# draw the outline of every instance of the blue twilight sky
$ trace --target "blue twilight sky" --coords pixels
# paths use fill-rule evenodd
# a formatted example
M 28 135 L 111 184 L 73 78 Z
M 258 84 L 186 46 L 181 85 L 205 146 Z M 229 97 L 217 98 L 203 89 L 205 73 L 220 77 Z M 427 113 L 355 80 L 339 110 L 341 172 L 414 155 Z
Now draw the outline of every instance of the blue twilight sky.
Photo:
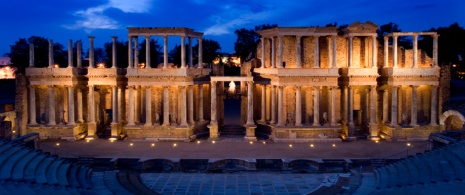
M 10 51 L 10 46 L 20 38 L 27 38 L 33 35 L 52 39 L 62 44 L 67 48 L 67 39 L 83 40 L 83 46 L 87 51 L 88 43 L 87 36 L 91 35 L 96 36 L 95 43 L 97 47 L 102 47 L 104 42 L 111 42 L 110 36 L 115 35 L 121 40 L 127 41 L 127 27 L 187 27 L 205 33 L 204 38 L 212 39 L 219 42 L 223 52 L 233 52 L 235 39 L 234 30 L 241 28 L 252 28 L 257 25 L 267 23 L 282 26 L 323 26 L 334 21 L 339 24 L 349 24 L 356 21 L 371 21 L 379 25 L 391 22 L 397 23 L 402 31 L 421 31 L 439 27 L 448 26 L 454 22 L 458 22 L 460 26 L 465 26 L 465 0 L 459 0 L 362 0 L 334 0 L 330 1 L 318 0 L 182 0 L 0 0 L 1 13 L 0 24 L 0 56 Z M 179 38 L 170 37 L 170 48 L 179 43 Z

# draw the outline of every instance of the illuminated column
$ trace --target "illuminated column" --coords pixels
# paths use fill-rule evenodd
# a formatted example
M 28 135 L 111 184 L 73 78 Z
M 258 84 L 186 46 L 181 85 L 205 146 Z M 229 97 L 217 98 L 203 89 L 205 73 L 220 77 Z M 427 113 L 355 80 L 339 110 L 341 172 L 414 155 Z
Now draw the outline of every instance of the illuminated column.
M 95 68 L 94 55 L 94 38 L 96 37 L 92 36 L 88 36 L 89 40 L 89 64 L 88 68 Z M 92 122 L 96 122 L 94 121 L 96 120 L 92 121 Z
M 55 107 L 54 90 L 54 86 L 52 85 L 47 86 L 49 87 L 49 119 L 48 125 L 56 125 L 55 116 Z
M 315 45 L 314 48 L 314 68 L 320 68 L 319 57 L 320 57 L 319 54 L 319 36 L 314 36 Z
M 198 91 L 199 95 L 198 100 L 199 101 L 198 104 L 198 117 L 200 122 L 204 121 L 203 106 L 203 84 L 199 84 L 198 87 Z
M 397 43 L 398 37 L 399 36 L 395 35 L 393 37 L 393 68 L 397 68 L 398 67 L 397 64 Z
M 198 68 L 203 68 L 203 45 L 202 43 L 203 41 L 201 37 L 197 39 L 198 41 Z M 202 120 L 203 122 L 203 118 L 202 116 Z
M 437 104 L 438 106 L 437 92 L 438 86 L 430 86 L 432 87 L 431 96 L 431 110 L 430 115 L 431 113 L 430 120 L 430 125 L 435 126 L 437 125 Z
M 164 43 L 164 47 L 163 45 L 164 51 L 164 64 L 163 68 L 165 69 L 168 68 L 168 37 L 169 36 L 165 35 L 163 37 Z
M 337 87 L 331 87 L 331 118 L 330 126 L 337 126 L 336 115 L 336 105 L 337 91 Z
M 73 52 L 72 41 L 70 38 L 68 41 L 68 68 L 73 68 Z
M 278 117 L 278 121 L 277 126 L 281 126 L 285 125 L 283 123 L 283 115 L 282 117 L 283 111 L 283 86 L 277 86 L 278 88 L 278 114 L 277 112 Z
M 352 68 L 353 64 L 352 65 L 353 55 L 353 36 L 348 36 L 348 67 L 351 68 Z
M 413 36 L 412 34 L 413 42 L 413 68 L 418 68 L 418 34 L 414 34 Z
M 275 53 L 275 46 L 274 37 L 271 37 L 271 68 L 276 68 Z
M 282 36 L 278 36 L 278 64 L 277 68 L 283 68 L 283 38 Z
M 336 35 L 332 35 L 332 67 L 335 68 L 337 67 L 337 53 L 336 48 L 337 50 L 336 39 Z
M 248 102 L 247 118 L 246 125 L 254 125 L 253 116 L 253 81 L 247 81 L 247 90 L 248 88 L 247 97 Z M 263 109 L 262 112 L 263 114 Z M 263 101 L 263 98 L 262 99 Z
M 185 36 L 181 36 L 181 68 L 186 68 L 186 63 L 185 48 Z
M 389 103 L 388 90 L 386 89 L 384 90 L 383 91 L 383 113 L 382 122 L 384 123 L 388 122 Z
M 332 58 L 331 47 L 331 37 L 329 36 L 326 37 L 327 43 L 328 55 L 327 64 L 327 68 L 330 68 L 332 63 L 331 62 Z
M 398 108 L 397 104 L 398 100 L 397 101 L 398 93 L 399 86 L 392 86 L 391 95 L 392 96 L 391 99 L 391 121 L 390 125 L 392 126 L 396 126 L 398 125 L 397 118 L 397 112 Z
M 117 87 L 117 97 L 118 95 L 117 104 L 118 104 L 117 109 L 118 116 L 117 121 L 122 122 L 124 122 L 123 114 L 124 116 L 123 109 L 123 94 L 125 94 L 124 88 L 120 86 L 121 87 Z
M 261 93 L 262 91 L 261 98 L 261 120 L 262 122 L 266 122 L 266 96 L 265 98 L 266 92 L 266 85 L 262 85 L 262 88 Z
M 82 43 L 83 42 L 79 41 L 77 43 L 77 68 L 82 68 Z
M 113 36 L 111 37 L 112 39 L 112 67 L 110 68 L 117 68 L 117 58 L 116 54 L 117 56 L 116 45 L 116 40 L 117 36 Z
M 416 126 L 417 124 L 417 92 L 418 86 L 411 85 L 412 91 L 412 99 L 411 116 L 411 121 L 410 125 L 412 126 Z
M 296 114 L 295 119 L 295 126 L 302 126 L 302 106 L 301 100 L 302 102 L 301 93 L 301 86 L 296 86 L 296 105 L 295 110 Z
M 144 126 L 152 126 L 152 114 L 151 97 L 151 86 L 145 86 L 146 90 L 146 102 L 145 106 L 146 112 L 146 118 Z
M 117 123 L 118 121 L 118 114 L 117 110 L 118 112 L 117 99 L 117 87 L 118 86 L 114 85 L 112 87 L 112 123 Z
M 378 49 L 376 36 L 372 36 L 371 41 L 372 39 L 372 68 L 377 68 L 377 53 Z
M 186 101 L 187 103 L 186 96 L 186 86 L 180 86 L 182 99 L 181 100 L 181 122 L 179 126 L 183 127 L 187 127 L 188 126 L 187 121 L 187 113 L 186 106 L 187 108 Z
M 132 36 L 128 36 L 128 68 L 133 68 L 133 55 L 132 40 Z
M 35 88 L 37 88 L 33 85 L 30 85 L 29 88 L 29 125 L 37 125 L 36 116 L 36 105 L 35 92 Z
M 192 37 L 188 37 L 189 46 L 188 50 L 189 48 L 189 62 L 188 67 L 192 68 L 193 66 L 193 57 L 192 42 Z
M 163 86 L 163 124 L 161 125 L 166 126 L 170 125 L 169 118 L 170 113 L 169 110 L 169 86 Z
M 135 86 L 135 102 L 134 121 L 135 123 L 139 123 L 140 122 L 141 108 L 141 87 L 142 86 L 139 85 Z
M 150 36 L 145 36 L 146 50 L 146 59 L 145 68 L 151 68 L 151 59 L 150 52 L 151 54 L 150 48 L 151 50 L 150 43 Z
M 134 90 L 134 86 L 128 86 L 128 124 L 126 124 L 131 126 L 135 125 L 134 120 L 134 96 L 133 92 Z
M 348 90 L 347 86 L 343 86 L 342 88 L 343 102 L 343 111 L 342 118 L 346 125 L 348 122 Z
M 353 88 L 354 87 L 350 86 L 348 88 L 348 124 L 351 128 L 352 127 L 354 126 L 353 117 L 353 101 L 354 103 L 353 96 Z
M 384 68 L 388 68 L 389 66 L 388 61 L 389 45 L 388 46 L 389 42 L 388 41 L 389 37 L 385 36 L 384 39 Z
M 68 125 L 74 125 L 75 123 L 74 103 L 74 87 L 72 86 L 67 86 L 68 92 Z
M 53 45 L 53 40 L 49 39 L 49 46 L 48 55 L 49 59 L 48 61 L 49 63 L 48 68 L 54 68 L 54 60 Z
M 137 68 L 139 68 L 139 55 L 138 40 L 138 36 L 135 36 L 134 39 L 134 66 Z M 137 122 L 137 118 L 136 116 L 136 120 Z M 137 116 L 137 111 L 136 114 Z
M 82 89 L 78 87 L 77 90 L 77 116 L 78 114 L 77 118 L 77 122 L 80 123 L 84 122 L 83 117 L 83 104 L 82 97 L 83 99 L 82 93 Z
M 313 126 L 317 126 L 315 127 L 321 126 L 320 122 L 319 121 L 319 88 L 321 87 L 315 86 L 314 88 L 313 101 L 314 99 L 313 112 L 313 118 L 314 116 Z
M 216 87 L 217 81 L 211 81 L 211 117 L 210 124 L 218 124 L 217 119 L 217 102 L 216 98 L 217 96 L 216 91 Z
M 95 108 L 94 91 L 94 87 L 93 85 L 89 85 L 89 89 L 88 98 L 89 99 L 88 106 L 89 119 L 88 123 L 95 123 Z M 92 136 L 95 134 L 92 134 L 88 136 Z
M 371 87 L 370 104 L 370 125 L 375 125 L 377 124 L 376 117 L 376 108 L 377 96 L 376 85 L 372 85 Z
M 34 45 L 35 44 L 31 43 L 29 45 L 29 67 L 35 67 L 34 58 Z
M 188 122 L 189 124 L 193 124 L 194 122 L 194 105 L 193 90 L 193 86 L 191 85 L 190 85 L 186 87 L 188 87 Z
M 436 34 L 432 36 L 433 38 L 433 66 L 436 67 L 438 66 L 438 39 L 439 35 Z
M 275 124 L 276 122 L 276 93 L 275 86 L 273 85 L 271 85 L 271 93 L 270 91 L 271 95 L 271 119 L 270 124 Z
M 301 47 L 301 36 L 296 36 L 296 68 L 300 68 L 302 67 L 301 64 L 301 52 L 302 54 Z
M 262 37 L 260 41 L 261 41 L 261 67 L 259 68 L 263 68 L 261 69 L 265 68 L 265 38 Z

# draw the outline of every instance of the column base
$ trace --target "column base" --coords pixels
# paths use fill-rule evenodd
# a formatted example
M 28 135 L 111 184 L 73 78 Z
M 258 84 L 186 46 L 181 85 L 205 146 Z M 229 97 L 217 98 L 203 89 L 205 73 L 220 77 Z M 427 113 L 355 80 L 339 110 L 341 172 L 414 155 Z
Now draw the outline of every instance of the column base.
M 257 126 L 255 125 L 246 125 L 248 124 L 244 125 L 244 126 L 246 129 L 246 134 L 244 138 L 245 140 L 250 141 L 256 141 L 257 139 L 255 135 L 255 130 Z
M 207 126 L 209 129 L 210 134 L 209 136 L 209 140 L 217 140 L 219 136 L 218 135 L 218 124 L 210 124 Z
M 348 141 L 355 141 L 358 139 L 354 136 L 348 136 L 348 138 L 347 136 L 345 140 Z
M 111 123 L 111 137 L 114 138 L 118 138 L 119 134 L 119 124 L 117 123 Z
M 253 137 L 245 136 L 244 139 L 246 141 L 257 141 L 257 139 L 254 135 Z
M 96 124 L 97 126 L 96 122 L 90 122 L 88 123 L 87 124 L 87 137 L 91 138 L 94 139 L 92 138 L 97 138 L 96 134 L 95 136 L 96 130 L 96 126 L 97 128 Z
M 378 136 L 369 136 L 368 139 L 374 141 L 379 141 L 382 139 Z
M 182 123 L 177 126 L 177 128 L 186 128 L 190 125 L 186 122 L 184 123 Z

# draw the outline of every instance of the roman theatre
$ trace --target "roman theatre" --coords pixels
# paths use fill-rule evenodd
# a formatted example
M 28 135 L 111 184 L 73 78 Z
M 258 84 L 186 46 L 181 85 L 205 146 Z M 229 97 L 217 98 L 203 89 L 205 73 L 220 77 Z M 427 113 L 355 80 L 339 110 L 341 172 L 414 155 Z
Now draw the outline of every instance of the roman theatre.
M 20 113 L 23 120 L 18 125 L 22 126 L 22 135 L 37 131 L 41 138 L 60 139 L 96 139 L 105 135 L 110 139 L 182 140 L 189 141 L 205 136 L 212 140 L 222 139 L 225 115 L 228 111 L 223 100 L 227 97 L 227 85 L 236 82 L 237 86 L 236 95 L 240 96 L 240 125 L 243 129 L 243 139 L 256 140 L 258 136 L 264 136 L 276 142 L 329 141 L 355 140 L 362 136 L 374 140 L 383 139 L 395 141 L 410 140 L 426 140 L 430 133 L 444 131 L 444 125 L 438 122 L 441 112 L 440 68 L 438 64 L 438 35 L 434 32 L 395 32 L 385 36 L 383 45 L 377 42 L 377 24 L 356 22 L 341 30 L 334 27 L 279 27 L 258 31 L 261 36 L 255 58 L 242 64 L 240 76 L 225 76 L 222 65 L 208 65 L 202 62 L 202 33 L 188 28 L 128 28 L 128 64 L 121 68 L 116 67 L 116 37 L 112 37 L 113 43 L 112 67 L 102 67 L 95 63 L 93 42 L 96 37 L 89 36 L 89 66 L 83 66 L 81 48 L 78 43 L 77 63 L 73 65 L 72 43 L 70 39 L 69 63 L 66 68 L 56 68 L 53 61 L 52 39 L 50 41 L 49 66 L 45 68 L 35 67 L 33 45 L 30 54 L 30 63 L 26 71 L 26 88 L 17 90 L 24 95 L 19 103 L 27 112 Z M 138 39 L 144 39 L 148 42 L 153 37 L 162 39 L 164 52 L 162 65 L 155 68 L 140 66 Z M 168 65 L 168 42 L 173 39 L 181 40 L 181 54 L 180 68 Z M 428 56 L 426 52 L 418 49 L 418 40 L 421 35 L 433 37 L 432 56 Z M 398 46 L 398 39 L 401 35 L 413 39 L 413 49 L 408 50 Z M 198 63 L 193 64 L 193 42 L 199 44 Z M 145 63 L 150 65 L 150 55 L 146 55 Z M 150 44 L 146 44 L 145 52 L 150 53 Z

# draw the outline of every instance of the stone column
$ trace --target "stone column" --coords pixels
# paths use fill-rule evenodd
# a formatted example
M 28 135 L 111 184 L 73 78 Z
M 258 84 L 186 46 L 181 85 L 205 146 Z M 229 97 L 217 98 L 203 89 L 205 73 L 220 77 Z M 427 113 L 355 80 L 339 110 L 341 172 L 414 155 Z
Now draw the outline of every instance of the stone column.
M 337 126 L 336 115 L 336 105 L 337 91 L 337 87 L 331 87 L 331 117 L 330 121 L 331 119 L 330 125 L 333 126 Z
M 413 68 L 418 68 L 418 34 L 414 34 L 413 36 L 412 34 L 413 42 Z
M 322 125 L 320 124 L 319 119 L 319 93 L 320 87 L 316 86 L 312 89 L 314 89 L 313 100 L 314 100 L 313 111 L 313 119 L 314 117 L 313 126 L 317 127 Z
M 74 103 L 74 87 L 72 86 L 67 86 L 68 92 L 68 125 L 74 125 L 75 123 Z
M 275 86 L 273 85 L 271 85 L 271 93 L 270 91 L 271 95 L 271 119 L 270 124 L 275 124 L 276 122 L 276 93 Z
M 73 68 L 73 52 L 72 41 L 70 38 L 68 41 L 68 68 Z
M 151 68 L 151 59 L 150 52 L 151 54 L 150 48 L 151 50 L 150 43 L 150 36 L 145 36 L 146 50 L 146 63 L 145 68 Z
M 186 68 L 186 63 L 185 48 L 185 36 L 181 36 L 181 68 Z
M 351 66 L 353 66 L 352 62 L 353 58 L 353 36 L 348 36 L 348 67 L 350 68 L 354 68 Z
M 35 94 L 35 90 L 36 86 L 32 85 L 30 85 L 29 88 L 29 125 L 37 125 L 36 116 L 36 105 Z
M 371 87 L 370 104 L 370 125 L 375 125 L 377 124 L 376 115 L 376 108 L 377 96 L 376 85 L 372 85 Z
M 259 68 L 263 68 L 261 69 L 265 68 L 265 38 L 262 37 L 260 40 L 261 42 L 261 67 Z
M 135 36 L 134 39 L 134 66 L 137 68 L 139 68 L 139 58 L 138 54 L 139 56 L 138 40 L 138 36 Z M 137 115 L 137 112 L 136 113 Z M 137 117 L 136 118 L 137 120 Z
M 384 123 L 388 122 L 388 119 L 389 115 L 388 117 L 389 113 L 388 115 L 389 109 L 389 103 L 388 90 L 386 89 L 384 90 L 383 91 L 383 113 L 382 122 Z
M 343 113 L 342 118 L 345 124 L 347 125 L 348 121 L 348 108 L 349 110 L 348 105 L 348 90 L 347 86 L 343 86 L 342 88 L 343 102 Z
M 164 64 L 163 68 L 165 69 L 168 68 L 168 36 L 166 35 L 163 36 L 164 44 L 163 48 L 164 50 Z
M 78 87 L 77 90 L 77 116 L 78 114 L 77 118 L 77 122 L 82 123 L 84 122 L 83 117 L 83 103 L 82 99 L 83 97 L 82 93 L 82 89 Z
M 301 61 L 301 52 L 302 54 L 301 45 L 301 38 L 303 37 L 299 36 L 296 36 L 296 68 L 302 68 Z
M 248 103 L 247 118 L 246 125 L 254 125 L 253 114 L 253 81 L 247 81 L 247 101 L 248 99 L 247 105 Z
M 135 87 L 135 102 L 134 121 L 136 123 L 140 123 L 141 107 L 141 87 L 142 86 L 138 85 L 136 86 Z
M 390 125 L 392 126 L 396 126 L 398 125 L 397 118 L 397 114 L 398 108 L 397 104 L 398 100 L 397 101 L 398 94 L 397 96 L 398 92 L 399 86 L 391 86 L 392 90 L 391 91 L 392 95 L 391 93 L 392 98 L 391 103 L 391 121 Z
M 88 106 L 89 106 L 88 110 L 89 114 L 89 123 L 94 123 L 95 121 L 95 108 L 94 91 L 94 87 L 93 85 L 89 85 L 89 94 L 88 92 L 89 99 Z
M 217 81 L 211 81 L 211 117 L 210 124 L 218 124 L 217 119 L 217 102 L 216 98 L 217 96 L 216 91 L 216 87 Z
M 278 36 L 278 64 L 277 68 L 283 68 L 283 39 L 282 41 L 283 37 L 284 36 Z
M 417 90 L 418 86 L 411 85 L 412 91 L 412 99 L 411 116 L 411 121 L 410 125 L 413 126 L 417 126 Z
M 276 68 L 275 53 L 275 46 L 274 37 L 271 37 L 271 68 Z
M 282 117 L 283 111 L 283 86 L 277 86 L 278 88 L 278 114 L 277 112 L 278 117 L 278 121 L 277 126 L 282 126 L 284 125 L 283 120 L 283 115 Z
M 132 36 L 128 36 L 128 68 L 133 68 L 133 55 L 132 40 Z
M 389 43 L 388 41 L 389 37 L 385 36 L 384 39 L 384 68 L 388 68 L 389 67 L 388 60 L 389 47 Z
M 437 126 L 437 117 L 438 107 L 437 109 L 438 103 L 437 92 L 438 86 L 430 86 L 432 87 L 431 96 L 431 110 L 430 115 L 431 113 L 430 120 L 430 125 L 433 126 Z
M 77 43 L 77 68 L 82 68 L 82 43 L 83 42 L 79 41 Z
M 145 100 L 146 100 L 145 106 L 146 112 L 146 118 L 144 126 L 152 126 L 152 114 L 151 97 L 151 86 L 145 86 L 146 90 L 146 96 Z
M 332 35 L 332 67 L 335 68 L 337 67 L 337 53 L 336 49 L 337 49 L 336 39 L 336 35 Z
M 438 66 L 438 39 L 439 35 L 435 34 L 434 36 L 433 34 L 433 66 L 436 67 Z
M 193 56 L 192 41 L 192 37 L 188 37 L 189 46 L 188 50 L 189 48 L 189 62 L 188 67 L 192 68 L 193 66 Z
M 163 124 L 161 125 L 166 126 L 170 125 L 169 116 L 170 115 L 169 108 L 169 86 L 163 86 Z
M 35 67 L 34 50 L 34 45 L 35 44 L 31 43 L 29 45 L 29 67 Z
M 91 68 L 95 68 L 94 55 L 94 38 L 96 37 L 92 36 L 88 36 L 89 40 L 89 66 L 87 67 Z M 92 121 L 95 122 L 95 121 L 96 120 Z
M 54 68 L 54 60 L 53 45 L 53 40 L 49 39 L 49 48 L 48 53 L 49 61 L 48 59 L 49 65 L 48 63 L 48 68 Z
M 181 103 L 181 122 L 179 126 L 183 127 L 187 127 L 188 126 L 187 121 L 187 113 L 186 106 L 187 108 L 186 102 L 187 104 L 186 91 L 186 86 L 180 86 L 181 92 L 181 98 L 182 96 Z
M 111 37 L 112 39 L 112 64 L 111 68 L 117 68 L 117 58 L 116 43 L 117 36 L 113 36 Z
M 124 88 L 120 86 L 121 87 L 117 87 L 118 94 L 117 95 L 118 97 L 117 102 L 118 108 L 117 106 L 118 116 L 117 120 L 120 122 L 126 122 L 123 120 L 125 120 L 123 116 L 125 116 L 123 112 L 123 106 L 124 100 L 123 102 L 123 97 L 125 93 Z
M 203 106 L 203 84 L 199 84 L 198 87 L 198 96 L 199 94 L 198 101 L 199 101 L 198 104 L 198 117 L 200 122 L 203 122 L 204 121 Z
M 301 86 L 296 86 L 296 98 L 295 115 L 295 126 L 302 126 L 302 105 L 301 100 L 302 102 L 301 93 Z
M 54 90 L 54 86 L 52 85 L 47 86 L 49 87 L 49 119 L 48 125 L 56 125 L 55 112 L 55 107 Z
M 320 59 L 319 48 L 319 36 L 314 36 L 315 45 L 314 50 L 314 68 L 320 68 L 319 57 Z
M 353 96 L 353 88 L 354 87 L 350 86 L 348 88 L 348 126 L 352 127 L 354 126 L 353 117 L 353 101 L 354 103 Z
M 201 37 L 197 39 L 198 41 L 198 68 L 203 68 L 203 45 L 202 43 L 203 41 Z
M 393 68 L 398 68 L 397 63 L 397 43 L 398 37 L 399 36 L 395 35 L 393 37 Z
M 327 59 L 328 57 L 327 62 L 327 68 L 330 68 L 332 63 L 331 62 L 332 58 L 331 53 L 332 55 L 331 50 L 331 37 L 329 36 L 326 37 L 327 43 L 328 56 Z
M 372 39 L 372 68 L 377 68 L 377 56 L 378 58 L 377 53 L 378 49 L 376 36 L 372 36 L 371 41 Z
M 261 121 L 265 123 L 266 121 L 266 85 L 262 85 L 262 88 L 261 93 L 262 91 L 261 98 Z
M 188 123 L 190 124 L 194 124 L 194 105 L 193 90 L 193 86 L 191 85 L 190 85 L 186 87 L 188 87 Z
M 117 98 L 117 87 L 118 86 L 114 85 L 112 87 L 112 123 L 118 123 L 118 110 L 117 101 L 118 103 Z
M 134 92 L 134 86 L 128 86 L 128 123 L 127 125 L 131 126 L 135 125 L 134 120 L 134 95 L 133 90 Z

